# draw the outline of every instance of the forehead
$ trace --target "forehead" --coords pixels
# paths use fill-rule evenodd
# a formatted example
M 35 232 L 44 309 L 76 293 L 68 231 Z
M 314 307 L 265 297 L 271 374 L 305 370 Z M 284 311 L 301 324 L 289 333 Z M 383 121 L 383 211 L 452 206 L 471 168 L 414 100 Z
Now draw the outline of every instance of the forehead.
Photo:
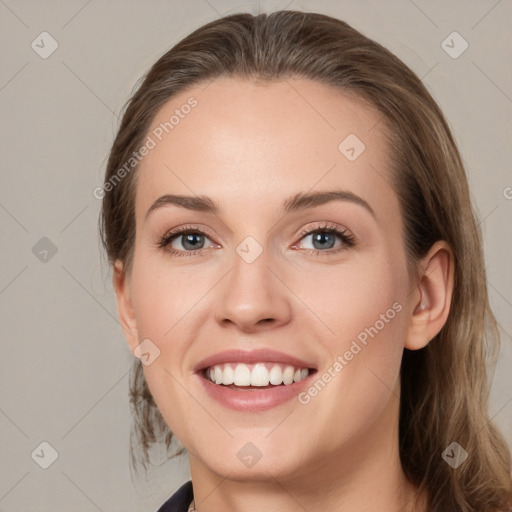
M 388 149 L 384 133 L 385 127 L 376 111 L 357 97 L 330 86 L 306 79 L 288 79 L 259 85 L 249 80 L 221 77 L 212 82 L 198 84 L 176 95 L 163 106 L 155 117 L 148 132 L 153 147 L 140 163 L 136 207 L 140 214 L 159 196 L 165 193 L 208 195 L 227 205 L 263 205 L 281 204 L 283 197 L 300 191 L 343 187 L 374 201 L 392 193 L 387 176 Z

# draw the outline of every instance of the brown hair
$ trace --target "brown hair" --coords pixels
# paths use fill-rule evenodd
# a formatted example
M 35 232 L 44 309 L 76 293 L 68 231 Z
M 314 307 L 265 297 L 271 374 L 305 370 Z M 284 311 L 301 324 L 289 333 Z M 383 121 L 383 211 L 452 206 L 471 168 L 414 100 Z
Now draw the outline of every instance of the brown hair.
M 506 510 L 512 497 L 511 464 L 509 447 L 489 419 L 487 411 L 490 382 L 486 367 L 494 368 L 499 348 L 499 331 L 488 300 L 481 234 L 470 200 L 467 179 L 459 153 L 448 125 L 438 106 L 418 77 L 393 54 L 340 20 L 320 14 L 291 11 L 279 11 L 269 14 L 236 14 L 213 21 L 197 29 L 161 57 L 150 69 L 127 105 L 108 160 L 105 179 L 106 184 L 141 145 L 157 112 L 174 94 L 195 84 L 225 75 L 267 82 L 294 77 L 310 79 L 351 93 L 378 109 L 393 147 L 391 167 L 394 188 L 399 198 L 404 224 L 404 239 L 411 275 L 417 271 L 415 265 L 437 240 L 446 240 L 454 251 L 455 279 L 450 315 L 440 333 L 421 351 L 404 350 L 401 371 L 401 396 L 399 426 L 400 461 L 407 477 L 429 496 L 429 510 L 439 512 L 494 512 Z M 100 223 L 101 236 L 111 264 L 120 259 L 130 273 L 135 237 L 134 205 L 136 181 L 136 167 L 104 195 Z M 169 450 L 173 435 L 157 408 L 145 381 L 140 361 L 135 360 L 129 386 L 134 419 L 133 431 L 145 468 L 150 447 L 162 441 Z M 470 455 L 456 470 L 442 460 L 441 453 L 456 440 Z M 132 465 L 138 462 L 131 445 Z M 185 452 L 183 448 L 170 457 Z

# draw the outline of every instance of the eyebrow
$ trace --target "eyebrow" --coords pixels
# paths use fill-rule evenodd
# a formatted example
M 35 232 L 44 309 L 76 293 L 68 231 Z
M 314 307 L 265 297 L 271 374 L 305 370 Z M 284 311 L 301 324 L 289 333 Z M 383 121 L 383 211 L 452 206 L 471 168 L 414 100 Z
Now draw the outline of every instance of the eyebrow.
M 293 212 L 310 208 L 314 208 L 332 201 L 348 201 L 363 207 L 376 219 L 376 214 L 370 205 L 361 197 L 350 191 L 340 189 L 336 190 L 308 193 L 298 193 L 288 198 L 282 205 L 282 211 L 283 215 Z M 146 219 L 151 212 L 168 205 L 174 205 L 186 209 L 195 211 L 208 212 L 214 214 L 218 214 L 220 210 L 219 206 L 210 198 L 206 196 L 196 196 L 174 195 L 166 194 L 155 200 L 146 213 Z

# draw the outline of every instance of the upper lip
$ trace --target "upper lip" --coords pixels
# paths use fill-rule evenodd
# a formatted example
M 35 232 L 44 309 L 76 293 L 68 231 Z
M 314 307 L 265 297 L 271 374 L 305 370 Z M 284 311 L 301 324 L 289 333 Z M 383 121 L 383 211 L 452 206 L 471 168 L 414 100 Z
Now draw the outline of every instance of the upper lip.
M 305 368 L 316 369 L 311 363 L 290 355 L 271 349 L 262 348 L 248 351 L 240 349 L 235 349 L 223 351 L 212 355 L 202 360 L 195 365 L 194 372 L 198 372 L 214 365 L 223 363 L 236 362 L 246 363 L 271 362 L 286 364 L 298 368 Z

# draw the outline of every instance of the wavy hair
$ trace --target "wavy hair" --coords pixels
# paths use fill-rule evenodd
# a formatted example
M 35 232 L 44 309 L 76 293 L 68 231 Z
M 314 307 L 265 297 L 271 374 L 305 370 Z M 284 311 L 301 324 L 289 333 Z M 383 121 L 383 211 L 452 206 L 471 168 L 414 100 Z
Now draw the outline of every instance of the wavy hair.
M 451 131 L 440 109 L 419 78 L 391 52 L 342 21 L 322 14 L 291 11 L 278 11 L 268 14 L 235 14 L 211 22 L 197 29 L 160 57 L 140 81 L 138 87 L 125 106 L 121 123 L 109 156 L 105 177 L 105 185 L 141 145 L 159 109 L 178 92 L 198 83 L 224 76 L 238 77 L 264 83 L 295 77 L 309 79 L 338 88 L 363 100 L 378 111 L 393 149 L 390 165 L 393 187 L 398 196 L 404 224 L 404 240 L 410 276 L 415 276 L 417 263 L 437 240 L 447 240 L 454 253 L 455 275 L 451 309 L 446 323 L 438 334 L 425 348 L 415 351 L 404 350 L 401 366 L 401 387 L 399 429 L 400 460 L 406 477 L 429 496 L 429 510 L 433 512 L 503 512 L 512 504 L 511 460 L 509 447 L 488 416 L 490 378 L 499 350 L 499 331 L 488 300 L 481 232 L 471 203 L 466 173 Z M 111 264 L 120 259 L 130 273 L 135 239 L 135 205 L 136 167 L 104 195 L 99 225 L 101 239 Z M 130 451 L 132 467 L 148 465 L 151 446 L 163 443 L 169 453 L 173 435 L 159 411 L 148 388 L 140 361 L 134 360 L 130 381 L 130 397 L 134 419 Z M 441 454 L 455 440 L 470 456 L 456 470 L 442 460 Z M 183 447 L 169 457 L 185 453 Z

